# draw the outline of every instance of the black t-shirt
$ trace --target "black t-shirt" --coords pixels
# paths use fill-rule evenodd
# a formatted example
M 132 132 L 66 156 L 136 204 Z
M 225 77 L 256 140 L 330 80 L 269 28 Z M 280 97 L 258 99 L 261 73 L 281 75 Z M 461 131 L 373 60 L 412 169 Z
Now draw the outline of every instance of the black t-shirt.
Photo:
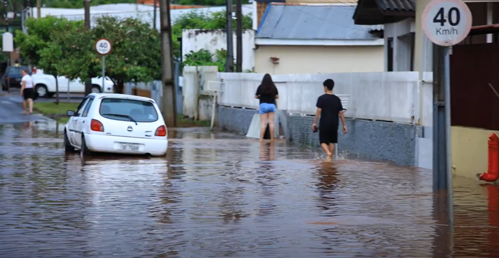
M 259 86 L 258 87 L 255 95 L 257 96 L 261 96 L 259 98 L 260 104 L 265 103 L 271 104 L 275 104 L 276 96 L 278 95 L 278 91 L 276 87 L 276 95 L 269 95 L 261 94 L 261 85 Z
M 324 94 L 318 98 L 316 106 L 321 109 L 321 113 L 320 122 L 319 128 L 326 129 L 337 129 L 339 124 L 339 112 L 344 110 L 341 102 L 340 98 L 335 95 L 329 94 Z

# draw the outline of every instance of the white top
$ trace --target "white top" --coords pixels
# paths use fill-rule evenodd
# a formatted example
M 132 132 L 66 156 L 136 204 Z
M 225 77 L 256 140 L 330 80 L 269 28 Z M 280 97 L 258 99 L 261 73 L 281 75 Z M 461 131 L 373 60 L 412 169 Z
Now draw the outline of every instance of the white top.
M 22 78 L 22 82 L 26 82 L 25 88 L 33 88 L 33 82 L 31 76 L 27 74 L 28 75 L 23 76 Z

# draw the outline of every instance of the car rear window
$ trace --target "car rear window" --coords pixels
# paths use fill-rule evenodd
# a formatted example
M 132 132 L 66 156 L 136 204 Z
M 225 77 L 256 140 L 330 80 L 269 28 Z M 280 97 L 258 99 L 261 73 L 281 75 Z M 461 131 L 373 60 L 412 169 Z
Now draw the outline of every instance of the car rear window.
M 155 107 L 153 103 L 145 101 L 124 99 L 106 98 L 102 100 L 100 108 L 100 115 L 106 118 L 115 120 L 124 121 L 132 121 L 130 117 L 137 122 L 154 122 L 158 120 L 158 115 Z

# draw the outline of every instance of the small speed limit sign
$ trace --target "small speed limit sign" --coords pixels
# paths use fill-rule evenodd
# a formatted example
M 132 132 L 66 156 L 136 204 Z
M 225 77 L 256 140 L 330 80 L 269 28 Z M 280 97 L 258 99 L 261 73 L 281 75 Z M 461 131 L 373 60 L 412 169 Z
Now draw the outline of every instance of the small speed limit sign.
M 472 23 L 472 15 L 467 5 L 460 0 L 432 0 L 426 7 L 423 13 L 422 20 L 423 29 L 427 37 L 435 44 L 443 46 L 451 46 L 459 43 L 465 39 L 470 31 Z
M 111 52 L 112 48 L 112 45 L 110 41 L 106 39 L 102 38 L 102 39 L 97 40 L 95 44 L 95 49 L 98 54 L 102 56 L 106 56 L 107 55 Z

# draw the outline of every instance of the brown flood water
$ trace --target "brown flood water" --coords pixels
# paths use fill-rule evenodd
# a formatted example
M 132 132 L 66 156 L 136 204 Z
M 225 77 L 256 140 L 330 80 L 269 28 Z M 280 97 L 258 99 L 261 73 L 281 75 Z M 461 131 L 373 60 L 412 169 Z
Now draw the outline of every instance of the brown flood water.
M 171 130 L 169 151 L 166 158 L 129 157 L 101 155 L 82 161 L 77 154 L 65 155 L 62 146 L 62 126 L 21 124 L 0 126 L 0 257 L 301 257 L 490 257 L 499 256 L 499 188 L 494 185 L 482 185 L 474 179 L 454 178 L 455 229 L 452 235 L 448 232 L 446 195 L 432 195 L 432 171 L 391 165 L 386 163 L 351 160 L 341 160 L 324 164 L 319 150 L 296 147 L 281 141 L 263 144 L 228 133 L 211 133 L 206 129 L 187 129 Z

